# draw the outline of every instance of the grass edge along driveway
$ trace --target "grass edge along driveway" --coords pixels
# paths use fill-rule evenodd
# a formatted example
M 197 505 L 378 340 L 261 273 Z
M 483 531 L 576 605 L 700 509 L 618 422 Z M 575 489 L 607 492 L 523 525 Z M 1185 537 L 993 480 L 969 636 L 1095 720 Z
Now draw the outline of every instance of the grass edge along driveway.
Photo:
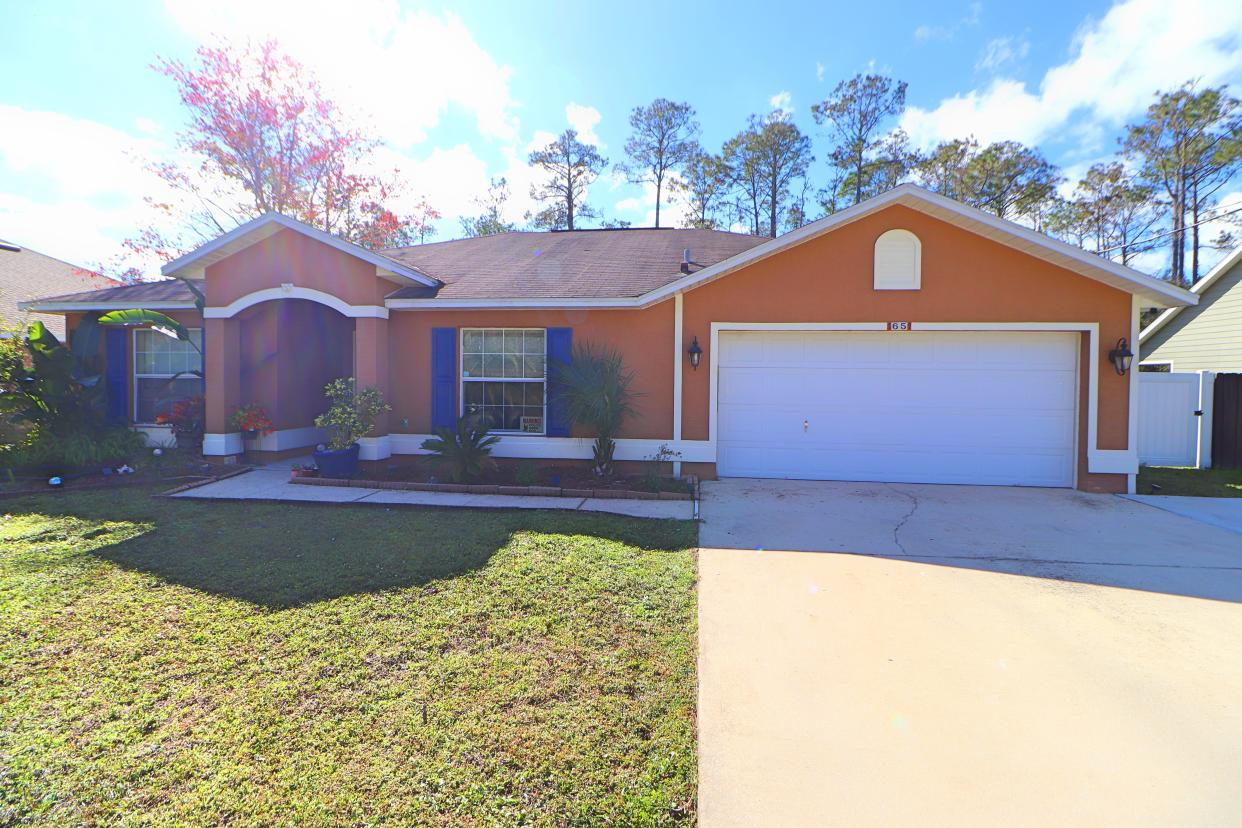
M 693 823 L 696 796 L 694 524 L 599 515 L 507 511 L 399 510 L 157 500 L 132 490 L 42 496 L 0 502 L 0 825 L 153 824 L 681 825 Z

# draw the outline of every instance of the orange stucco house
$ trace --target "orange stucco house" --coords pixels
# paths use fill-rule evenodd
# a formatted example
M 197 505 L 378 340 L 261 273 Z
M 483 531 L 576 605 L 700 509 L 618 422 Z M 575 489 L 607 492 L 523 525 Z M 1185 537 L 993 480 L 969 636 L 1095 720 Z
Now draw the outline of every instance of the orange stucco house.
M 1097 491 L 1134 490 L 1138 373 L 1120 370 L 1115 353 L 1137 342 L 1140 308 L 1190 306 L 1193 294 L 1011 223 L 907 184 L 775 239 L 703 230 L 639 229 L 504 234 L 372 253 L 277 214 L 257 219 L 165 266 L 164 275 L 200 281 L 207 300 L 201 316 L 186 285 L 174 280 L 39 300 L 30 309 L 69 315 L 134 306 L 165 311 L 197 331 L 203 342 L 208 455 L 289 451 L 322 441 L 312 419 L 323 409 L 322 386 L 333 377 L 350 375 L 383 391 L 393 410 L 361 444 L 364 461 L 418 453 L 425 435 L 465 414 L 481 415 L 501 437 L 496 456 L 542 459 L 590 458 L 589 439 L 565 419 L 548 366 L 585 341 L 619 348 L 642 396 L 618 443 L 618 459 L 645 459 L 664 446 L 677 453 L 680 469 L 710 475 L 1073 487 Z M 153 331 L 110 331 L 108 361 L 116 415 L 143 425 L 167 402 L 167 377 L 197 358 Z M 228 426 L 231 412 L 248 401 L 265 405 L 278 430 L 248 444 Z

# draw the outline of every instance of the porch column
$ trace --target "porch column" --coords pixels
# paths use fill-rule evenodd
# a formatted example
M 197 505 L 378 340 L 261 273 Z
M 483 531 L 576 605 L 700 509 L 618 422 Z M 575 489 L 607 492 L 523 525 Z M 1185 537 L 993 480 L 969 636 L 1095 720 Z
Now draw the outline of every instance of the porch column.
M 357 317 L 355 321 L 355 379 L 357 388 L 377 387 L 386 399 L 391 404 L 389 374 L 389 341 L 388 328 L 389 320 L 376 317 Z M 360 442 L 360 458 L 366 460 L 381 460 L 391 456 L 389 433 L 389 416 L 383 413 L 377 419 L 371 434 Z
M 204 322 L 205 372 L 205 431 L 203 449 L 205 455 L 223 456 L 241 454 L 244 448 L 240 432 L 230 432 L 229 419 L 241 402 L 241 322 L 235 318 L 206 318 Z

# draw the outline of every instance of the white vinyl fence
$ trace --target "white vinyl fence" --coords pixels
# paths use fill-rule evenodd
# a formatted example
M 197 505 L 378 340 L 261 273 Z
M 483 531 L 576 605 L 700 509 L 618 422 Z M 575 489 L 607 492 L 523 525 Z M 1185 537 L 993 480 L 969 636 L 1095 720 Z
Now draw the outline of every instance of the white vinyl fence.
M 1214 373 L 1209 372 L 1159 373 L 1139 372 L 1139 431 L 1138 446 L 1140 462 L 1146 465 L 1200 467 L 1210 467 L 1211 425 L 1211 411 Z

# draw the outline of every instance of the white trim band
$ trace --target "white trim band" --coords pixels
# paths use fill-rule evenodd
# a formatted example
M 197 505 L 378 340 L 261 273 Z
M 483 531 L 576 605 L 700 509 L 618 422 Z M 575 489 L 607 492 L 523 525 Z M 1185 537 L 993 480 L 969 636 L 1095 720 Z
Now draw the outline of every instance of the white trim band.
M 515 435 L 496 435 L 500 438 L 492 453 L 494 457 L 536 459 L 579 459 L 588 460 L 592 458 L 593 438 L 551 437 Z M 617 447 L 615 455 L 616 460 L 649 460 L 664 446 L 681 454 L 680 462 L 715 462 L 714 452 L 708 441 L 644 439 L 627 438 L 616 440 Z M 429 454 L 420 445 L 433 434 L 389 434 L 392 454 L 413 455 Z
M 264 289 L 245 295 L 222 307 L 205 307 L 203 313 L 204 319 L 223 319 L 230 318 L 250 307 L 263 302 L 284 299 L 301 299 L 315 302 L 334 309 L 346 317 L 357 318 L 389 318 L 389 312 L 386 307 L 373 305 L 350 305 L 337 297 L 322 291 L 290 285 L 284 285 L 280 287 Z

